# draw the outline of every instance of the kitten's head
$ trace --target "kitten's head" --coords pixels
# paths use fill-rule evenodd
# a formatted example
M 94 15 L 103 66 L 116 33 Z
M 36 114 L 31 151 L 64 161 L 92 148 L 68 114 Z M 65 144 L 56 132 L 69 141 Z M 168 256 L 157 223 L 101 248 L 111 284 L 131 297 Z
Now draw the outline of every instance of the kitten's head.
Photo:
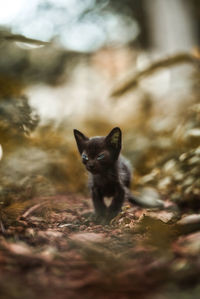
M 112 166 L 118 158 L 121 148 L 121 132 L 120 128 L 116 127 L 105 137 L 95 137 L 89 138 L 79 131 L 75 129 L 74 134 L 76 141 L 78 149 L 82 157 L 82 161 L 85 166 L 87 170 L 94 174 L 102 173 Z

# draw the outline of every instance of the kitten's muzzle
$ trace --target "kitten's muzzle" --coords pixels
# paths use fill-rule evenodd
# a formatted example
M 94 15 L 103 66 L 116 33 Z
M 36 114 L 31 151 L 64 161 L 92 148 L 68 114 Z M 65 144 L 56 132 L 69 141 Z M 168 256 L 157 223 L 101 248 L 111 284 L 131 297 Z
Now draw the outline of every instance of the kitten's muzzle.
M 89 162 L 88 164 L 87 162 L 87 169 L 92 172 L 95 170 L 95 166 L 93 162 Z

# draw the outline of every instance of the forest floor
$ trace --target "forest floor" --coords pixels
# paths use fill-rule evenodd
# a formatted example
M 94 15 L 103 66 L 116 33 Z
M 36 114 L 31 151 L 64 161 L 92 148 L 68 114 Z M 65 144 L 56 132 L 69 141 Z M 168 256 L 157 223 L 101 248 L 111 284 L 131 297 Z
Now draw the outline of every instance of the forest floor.
M 181 215 L 177 208 L 166 201 L 166 209 L 161 211 L 132 207 L 125 204 L 121 213 L 108 225 L 97 225 L 91 220 L 92 210 L 91 199 L 76 195 L 60 195 L 53 197 L 36 199 L 15 224 L 5 228 L 1 222 L 2 233 L 0 237 L 0 281 L 1 299 L 41 298 L 45 299 L 58 298 L 85 298 L 89 299 L 107 298 L 111 299 L 142 298 L 160 299 L 169 298 L 199 298 L 200 290 L 200 215 L 188 215 L 188 211 Z

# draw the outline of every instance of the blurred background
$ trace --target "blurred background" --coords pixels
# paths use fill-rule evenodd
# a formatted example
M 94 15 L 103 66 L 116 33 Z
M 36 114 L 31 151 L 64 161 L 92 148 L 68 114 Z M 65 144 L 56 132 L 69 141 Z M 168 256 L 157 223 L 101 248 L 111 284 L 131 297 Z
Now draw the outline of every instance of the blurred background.
M 87 193 L 87 175 L 81 164 L 72 133 L 74 127 L 89 136 L 106 135 L 112 127 L 119 126 L 123 133 L 123 154 L 131 160 L 135 174 L 133 184 L 136 193 L 148 187 L 153 191 L 154 196 L 172 200 L 182 204 L 186 202 L 199 202 L 200 118 L 199 86 L 200 74 L 200 0 L 155 0 L 151 1 L 145 0 L 30 0 L 0 1 L 0 178 L 0 202 L 2 207 L 7 207 L 14 202 L 55 194 Z

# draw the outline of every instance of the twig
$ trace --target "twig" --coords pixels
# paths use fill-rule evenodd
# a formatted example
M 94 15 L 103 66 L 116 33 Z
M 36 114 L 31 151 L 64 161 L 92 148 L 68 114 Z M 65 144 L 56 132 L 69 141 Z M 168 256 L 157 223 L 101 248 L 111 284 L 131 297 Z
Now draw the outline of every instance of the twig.
M 6 232 L 4 225 L 1 219 L 0 220 L 0 227 L 2 234 L 5 234 Z
M 31 207 L 23 214 L 21 218 L 25 218 L 31 214 L 33 212 L 42 206 L 46 204 L 46 202 L 42 202 L 44 203 L 39 203 Z
M 12 34 L 8 33 L 6 34 L 2 34 L 1 33 L 0 38 L 3 39 L 16 42 L 20 42 L 33 44 L 38 45 L 48 45 L 51 43 L 49 42 L 43 41 L 35 39 L 25 37 L 25 36 L 17 34 Z
M 171 67 L 178 64 L 186 63 L 190 63 L 195 64 L 199 62 L 195 57 L 188 53 L 180 53 L 175 55 L 174 55 L 157 61 L 153 63 L 152 64 L 141 71 L 139 71 L 129 76 L 125 79 L 118 82 L 114 88 L 112 90 L 110 94 L 111 97 L 118 97 L 122 95 L 131 89 L 136 87 L 141 79 L 157 71 L 162 68 Z

